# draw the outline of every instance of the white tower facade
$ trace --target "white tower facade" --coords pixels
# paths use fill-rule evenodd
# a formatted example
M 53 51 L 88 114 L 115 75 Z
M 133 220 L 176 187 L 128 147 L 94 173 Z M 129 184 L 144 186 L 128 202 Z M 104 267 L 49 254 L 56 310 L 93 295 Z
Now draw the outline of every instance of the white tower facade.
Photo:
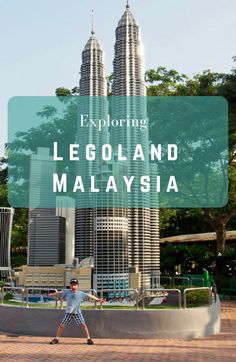
M 150 209 L 150 195 L 145 194 L 140 204 L 145 206 L 138 208 L 126 208 L 125 197 L 119 195 L 124 200 L 117 209 L 114 202 L 114 208 L 97 208 L 95 203 L 93 208 L 82 208 L 76 210 L 75 234 L 75 256 L 80 260 L 94 255 L 94 288 L 98 290 L 103 289 L 127 289 L 129 280 L 129 269 L 139 271 L 141 275 L 141 288 L 149 288 L 157 285 L 151 282 L 157 279 L 160 270 L 159 233 L 159 209 Z M 127 3 L 126 9 L 116 29 L 115 55 L 113 65 L 113 75 L 112 96 L 117 97 L 118 101 L 113 110 L 113 115 L 122 118 L 129 116 L 133 118 L 141 114 L 146 117 L 146 90 L 144 76 L 144 54 L 140 28 Z M 80 83 L 80 97 L 107 96 L 107 86 L 104 62 L 104 53 L 93 29 L 82 55 L 81 78 Z M 134 147 L 139 143 L 148 145 L 149 140 L 148 132 L 120 127 L 98 136 L 98 132 L 86 129 L 78 132 L 77 140 L 81 145 L 92 143 L 99 145 L 103 144 L 110 140 L 112 145 L 121 144 L 127 149 L 127 154 L 133 154 Z M 95 175 L 101 180 L 105 180 L 109 174 L 121 173 L 114 163 L 104 162 L 99 164 L 94 162 L 92 166 L 87 166 L 79 172 L 82 176 Z M 151 168 L 148 162 L 143 164 L 131 162 L 124 166 L 128 175 L 138 175 L 141 171 L 144 176 L 150 174 Z M 140 193 L 136 189 L 131 197 L 140 198 Z M 106 113 L 106 106 L 100 112 L 100 117 Z M 123 97 L 124 101 L 120 102 L 118 97 Z M 148 148 L 145 152 L 148 160 Z M 104 187 L 100 181 L 100 187 Z M 137 97 L 137 102 L 133 99 Z
M 126 9 L 117 26 L 116 32 L 115 55 L 113 65 L 113 80 L 112 95 L 118 97 L 128 97 L 125 102 L 119 100 L 118 105 L 117 113 L 134 118 L 139 116 L 146 117 L 146 90 L 144 76 L 144 54 L 140 28 L 131 11 L 128 2 Z M 159 233 L 159 210 L 146 207 L 150 202 L 150 195 L 142 195 L 143 200 L 139 204 L 145 206 L 138 208 L 130 208 L 128 213 L 129 221 L 129 258 L 130 266 L 141 272 L 141 288 L 149 288 L 156 284 L 151 282 L 156 280 L 159 274 L 160 268 Z M 129 129 L 123 127 L 121 130 L 117 130 L 110 135 L 114 144 L 121 143 L 126 146 L 128 154 L 133 154 L 134 147 L 139 143 L 146 146 L 146 159 L 148 159 L 148 147 L 149 137 L 148 132 L 142 132 L 138 129 L 132 129 L 132 133 Z M 144 176 L 150 174 L 150 166 L 148 162 L 139 164 L 131 161 L 128 167 L 130 175 L 140 175 L 141 169 Z M 140 199 L 140 193 L 136 190 L 132 197 Z
M 11 267 L 10 256 L 11 240 L 12 224 L 13 220 L 14 210 L 13 208 L 0 208 L 0 279 L 7 279 L 9 276 L 11 280 Z
M 99 113 L 101 115 L 107 112 L 107 108 L 100 99 L 107 95 L 107 85 L 104 60 L 104 52 L 95 34 L 93 26 L 92 27 L 91 35 L 86 44 L 82 53 L 82 59 L 80 85 L 80 105 L 79 114 L 86 114 L 92 118 Z M 92 207 L 86 207 L 86 203 L 92 203 L 85 200 L 85 207 L 76 209 L 75 226 L 75 256 L 80 261 L 86 258 L 94 255 L 94 211 Z M 84 147 L 88 144 L 93 144 L 98 145 L 106 142 L 107 133 L 102 132 L 99 133 L 91 128 L 81 127 L 78 124 L 77 141 L 82 149 Z M 80 165 L 79 174 L 85 179 L 91 175 L 95 175 L 99 166 L 97 161 Z M 98 98 L 97 102 L 93 99 Z

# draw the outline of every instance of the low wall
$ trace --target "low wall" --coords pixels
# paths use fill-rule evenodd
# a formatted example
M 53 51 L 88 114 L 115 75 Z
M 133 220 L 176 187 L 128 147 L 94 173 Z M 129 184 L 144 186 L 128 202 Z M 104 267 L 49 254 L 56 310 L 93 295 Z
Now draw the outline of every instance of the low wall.
M 208 307 L 199 307 L 201 308 L 158 310 L 154 311 L 146 310 L 84 310 L 83 314 L 89 328 L 91 336 L 95 338 L 140 338 L 145 339 L 168 338 L 183 338 L 187 339 L 208 336 L 220 332 L 220 302 L 218 298 L 216 303 Z M 0 306 L 0 331 L 10 334 L 24 335 L 45 336 L 51 337 L 55 335 L 56 329 L 64 314 L 64 310 L 12 307 L 14 306 Z M 82 337 L 81 330 L 72 321 L 70 325 L 65 328 L 63 336 L 68 337 Z

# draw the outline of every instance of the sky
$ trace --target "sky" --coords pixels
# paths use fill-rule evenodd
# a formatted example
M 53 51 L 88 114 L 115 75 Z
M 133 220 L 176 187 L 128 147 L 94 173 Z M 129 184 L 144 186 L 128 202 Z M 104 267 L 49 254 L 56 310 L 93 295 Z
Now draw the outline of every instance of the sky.
M 86 42 L 90 36 L 91 28 L 91 14 L 93 8 L 95 15 L 95 28 L 96 34 L 105 51 L 107 75 L 112 72 L 112 64 L 114 53 L 115 31 L 117 24 L 125 9 L 126 0 L 8 0 L 0 0 L 0 157 L 4 152 L 4 144 L 7 140 L 7 108 L 8 100 L 14 96 L 41 96 L 54 95 L 55 88 L 60 87 L 72 88 L 79 85 L 79 74 L 81 63 L 81 53 Z M 233 67 L 232 57 L 236 54 L 236 0 L 130 0 L 130 7 L 142 30 L 142 37 L 145 48 L 145 57 L 146 69 L 155 68 L 162 66 L 175 69 L 190 76 L 207 69 L 218 72 L 229 72 Z

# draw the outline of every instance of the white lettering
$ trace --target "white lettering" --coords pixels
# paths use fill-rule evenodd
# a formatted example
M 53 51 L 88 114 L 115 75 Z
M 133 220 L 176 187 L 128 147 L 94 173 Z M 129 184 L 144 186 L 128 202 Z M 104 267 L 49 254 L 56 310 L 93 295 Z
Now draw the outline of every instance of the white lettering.
M 110 144 L 104 144 L 102 147 L 102 159 L 105 161 L 110 161 L 112 158 L 112 148 Z
M 148 176 L 142 176 L 140 180 L 141 186 L 142 184 L 141 188 L 141 192 L 150 192 L 150 177 Z
M 70 144 L 70 161 L 78 161 L 79 159 L 78 153 L 79 145 L 77 144 Z
M 168 144 L 168 161 L 176 161 L 178 157 L 178 148 L 176 144 Z
M 122 153 L 123 147 L 122 149 L 122 144 L 118 144 L 118 160 L 121 161 L 126 161 L 127 159 L 127 158 L 125 155 L 124 157 Z
M 161 151 L 162 153 L 162 149 L 161 145 L 158 145 L 157 147 L 153 144 L 151 144 L 151 161 L 154 161 L 155 159 L 155 158 L 159 161 L 161 161 L 162 157 Z
M 88 122 L 87 124 L 88 118 L 88 114 L 85 115 L 81 114 L 81 127 L 88 127 Z M 87 119 L 84 118 L 85 116 L 86 118 Z
M 135 177 L 133 176 L 132 175 L 128 181 L 128 178 L 125 176 L 123 176 L 123 178 L 126 184 L 128 194 L 129 193 L 131 192 L 131 186 L 133 182 Z
M 160 180 L 160 176 L 157 176 L 157 186 L 156 190 L 159 194 L 161 190 Z
M 109 178 L 107 184 L 106 192 L 110 192 L 110 190 L 114 190 L 112 191 L 117 192 L 117 188 L 114 176 L 109 176 Z
M 54 142 L 53 147 L 54 151 L 53 152 L 53 157 L 54 161 L 62 161 L 63 159 L 63 157 L 59 157 L 58 154 L 58 143 L 56 142 Z
M 91 161 L 95 160 L 96 158 L 96 154 L 95 152 L 96 148 L 94 144 L 90 144 L 86 145 L 86 160 Z
M 82 178 L 81 176 L 77 176 L 74 184 L 73 192 L 77 192 L 75 191 L 80 190 L 81 192 L 85 192 L 83 183 Z
M 61 176 L 61 180 L 59 180 L 59 178 L 58 174 L 53 174 L 53 191 L 54 193 L 59 192 L 67 192 L 67 174 L 62 174 Z
M 137 144 L 136 147 L 134 154 L 133 160 L 135 161 L 136 160 L 139 158 L 141 158 L 142 161 L 145 161 L 145 159 L 143 151 L 142 146 L 141 144 Z
M 91 176 L 91 191 L 92 193 L 96 193 L 100 192 L 100 189 L 96 188 L 95 185 L 95 176 Z
M 175 176 L 170 176 L 170 177 L 167 189 L 167 193 L 168 193 L 172 190 L 175 190 L 173 191 L 178 192 L 177 182 L 176 181 Z

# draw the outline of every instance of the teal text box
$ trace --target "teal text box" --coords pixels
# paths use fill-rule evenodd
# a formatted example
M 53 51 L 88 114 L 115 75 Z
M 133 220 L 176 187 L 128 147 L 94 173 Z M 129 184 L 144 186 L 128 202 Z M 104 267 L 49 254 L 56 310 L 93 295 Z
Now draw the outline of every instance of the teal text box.
M 9 101 L 8 134 L 9 154 L 8 195 L 9 203 L 14 207 L 41 208 L 55 208 L 57 195 L 67 197 L 66 206 L 74 205 L 78 208 L 164 208 L 217 208 L 225 206 L 228 199 L 228 108 L 227 101 L 222 97 L 14 97 Z

